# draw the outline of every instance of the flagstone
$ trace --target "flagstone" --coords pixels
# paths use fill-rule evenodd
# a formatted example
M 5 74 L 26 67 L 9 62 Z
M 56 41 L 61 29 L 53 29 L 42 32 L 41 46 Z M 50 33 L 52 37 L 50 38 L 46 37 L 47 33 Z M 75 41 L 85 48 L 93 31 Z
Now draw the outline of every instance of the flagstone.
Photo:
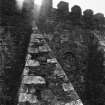
M 22 83 L 25 84 L 45 84 L 46 83 L 44 78 L 40 76 L 24 76 L 23 79 Z
M 25 66 L 40 66 L 40 65 L 39 61 L 31 60 L 29 60 L 27 61 Z

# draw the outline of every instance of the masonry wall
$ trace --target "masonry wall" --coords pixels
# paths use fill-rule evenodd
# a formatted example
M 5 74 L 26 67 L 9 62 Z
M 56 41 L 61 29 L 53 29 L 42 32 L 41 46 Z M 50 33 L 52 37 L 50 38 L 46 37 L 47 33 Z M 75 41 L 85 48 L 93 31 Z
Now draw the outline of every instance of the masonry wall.
M 0 24 L 0 61 L 1 59 L 0 64 L 0 94 L 2 94 L 0 97 L 0 104 L 7 105 L 12 105 L 10 104 L 16 105 L 17 103 L 17 95 L 18 89 L 20 85 L 21 79 L 21 73 L 22 73 L 25 61 L 25 57 L 27 52 L 27 47 L 30 39 L 31 29 L 32 31 L 31 25 L 30 25 L 28 20 L 29 20 L 27 16 L 27 12 L 24 11 L 24 13 L 19 11 L 15 8 L 15 3 L 14 0 L 11 0 L 11 2 L 9 2 L 6 0 L 1 0 L 2 5 L 0 4 L 1 11 L 0 16 L 1 19 Z M 13 2 L 14 4 L 12 4 Z

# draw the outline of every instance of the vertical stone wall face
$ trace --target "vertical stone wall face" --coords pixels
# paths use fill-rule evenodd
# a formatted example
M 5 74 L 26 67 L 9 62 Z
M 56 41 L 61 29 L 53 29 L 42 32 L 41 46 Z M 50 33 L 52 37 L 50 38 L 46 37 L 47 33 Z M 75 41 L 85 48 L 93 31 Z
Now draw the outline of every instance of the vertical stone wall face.
M 2 26 L 0 27 L 2 31 L 0 34 L 0 94 L 4 94 L 2 95 L 4 96 L 0 97 L 1 98 L 3 98 L 4 102 L 9 102 L 5 104 L 10 104 L 11 102 L 15 104 L 16 98 L 15 100 L 17 92 L 21 78 L 21 74 L 24 66 L 25 53 L 26 55 L 27 49 L 28 41 L 30 37 L 30 32 L 25 31 L 28 29 L 23 30 L 19 29 L 18 29 L 13 26 Z M 0 99 L 0 103 L 1 101 L 3 99 Z M 1 102 L 0 104 L 2 104 Z
M 25 61 L 25 55 L 26 57 L 28 43 L 30 39 L 31 29 L 32 29 L 29 21 L 30 21 L 28 16 L 27 15 L 27 11 L 23 11 L 23 9 L 21 12 L 16 9 L 16 5 L 14 0 L 12 0 L 9 2 L 6 0 L 1 0 L 0 7 L 0 20 L 1 18 L 0 25 L 0 61 L 1 59 L 0 64 L 0 94 L 4 94 L 1 96 L 0 97 L 0 104 L 7 105 L 12 105 L 10 104 L 16 105 L 17 103 L 17 94 L 18 88 L 20 85 L 21 77 L 21 73 L 22 73 Z
M 66 15 L 66 19 L 64 19 L 63 14 L 59 14 L 57 9 L 53 9 L 54 15 L 50 15 L 48 18 L 47 23 L 47 27 L 45 23 L 45 25 L 47 28 L 47 32 L 48 36 L 46 35 L 49 40 L 49 43 L 55 54 L 59 62 L 60 63 L 67 74 L 72 83 L 79 95 L 81 97 L 86 105 L 95 103 L 97 104 L 104 103 L 103 95 L 102 92 L 104 92 L 104 89 L 103 89 L 105 85 L 104 78 L 105 78 L 103 75 L 101 76 L 99 75 L 104 74 L 104 70 L 102 64 L 104 58 L 104 53 L 103 55 L 104 47 L 104 43 L 105 37 L 104 33 L 105 33 L 104 29 L 104 25 L 103 24 L 101 28 L 99 24 L 100 23 L 95 23 L 94 26 L 90 25 L 94 23 L 94 20 L 93 20 L 87 25 L 83 19 L 84 17 L 81 15 L 79 19 L 78 19 L 76 15 L 75 18 L 73 18 L 71 12 Z M 98 78 L 98 81 L 102 81 L 96 86 L 94 83 L 95 83 L 95 80 L 90 81 L 92 80 L 89 79 L 93 77 L 88 77 L 87 79 L 88 74 L 87 74 L 89 67 L 88 69 L 89 57 L 90 55 L 88 54 L 92 51 L 88 48 L 91 46 L 92 48 L 94 45 L 95 49 L 94 47 L 95 50 L 93 51 L 91 56 L 99 62 L 101 62 L 101 64 L 99 63 L 98 64 L 100 65 L 94 64 L 94 65 L 90 67 L 89 73 L 94 75 L 94 78 Z M 93 100 L 89 99 L 86 99 L 86 90 L 92 94 L 90 95 L 94 94 L 94 95 L 90 97 L 94 97 L 94 99 Z M 88 91 L 87 85 L 87 81 L 91 83 L 91 85 L 92 86 L 88 87 L 94 89 Z M 98 97 L 95 93 L 98 93 L 99 95 Z M 50 34 L 52 37 L 52 39 L 50 39 Z M 95 99 L 95 96 L 97 96 L 97 99 Z M 76 67 L 71 67 L 74 65 Z M 101 90 L 101 92 L 97 91 L 100 90 Z M 91 102 L 88 101 L 93 101 L 93 103 Z M 75 24 L 73 23 L 74 21 L 75 23 Z M 50 31 L 51 29 L 52 31 L 52 32 Z M 91 69 L 94 68 L 94 70 Z M 53 28 L 48 28 L 51 27 Z M 89 24 L 89 28 L 88 26 Z M 98 46 L 97 44 L 98 42 Z

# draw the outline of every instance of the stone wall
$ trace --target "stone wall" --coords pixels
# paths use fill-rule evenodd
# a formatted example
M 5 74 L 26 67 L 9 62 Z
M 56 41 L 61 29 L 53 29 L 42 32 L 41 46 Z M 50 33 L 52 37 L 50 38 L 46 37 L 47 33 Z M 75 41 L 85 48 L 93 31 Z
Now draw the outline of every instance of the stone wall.
M 17 29 L 16 27 L 12 26 L 1 26 L 0 28 L 2 28 L 2 32 L 0 34 L 0 53 L 1 61 L 0 65 L 1 63 L 0 70 L 0 86 L 3 90 L 0 91 L 3 93 L 3 99 L 6 104 L 10 104 L 11 102 L 15 104 L 16 100 L 16 96 L 21 79 L 21 74 L 23 70 L 25 60 L 25 56 L 27 52 L 27 47 L 31 31 L 29 29 L 29 32 L 25 31 L 26 29 L 25 30 L 21 29 Z

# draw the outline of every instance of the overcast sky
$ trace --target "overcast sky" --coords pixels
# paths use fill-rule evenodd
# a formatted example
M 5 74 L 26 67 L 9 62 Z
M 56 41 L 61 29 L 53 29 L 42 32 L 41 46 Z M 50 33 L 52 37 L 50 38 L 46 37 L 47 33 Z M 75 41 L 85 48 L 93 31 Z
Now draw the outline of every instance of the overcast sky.
M 53 0 L 53 6 L 56 7 L 56 6 L 59 2 L 60 1 L 65 1 L 69 2 L 69 8 L 72 9 L 70 8 L 74 5 L 79 5 L 81 7 L 82 11 L 86 9 L 90 9 L 94 10 L 94 13 L 100 12 L 104 14 L 105 16 L 105 0 Z

